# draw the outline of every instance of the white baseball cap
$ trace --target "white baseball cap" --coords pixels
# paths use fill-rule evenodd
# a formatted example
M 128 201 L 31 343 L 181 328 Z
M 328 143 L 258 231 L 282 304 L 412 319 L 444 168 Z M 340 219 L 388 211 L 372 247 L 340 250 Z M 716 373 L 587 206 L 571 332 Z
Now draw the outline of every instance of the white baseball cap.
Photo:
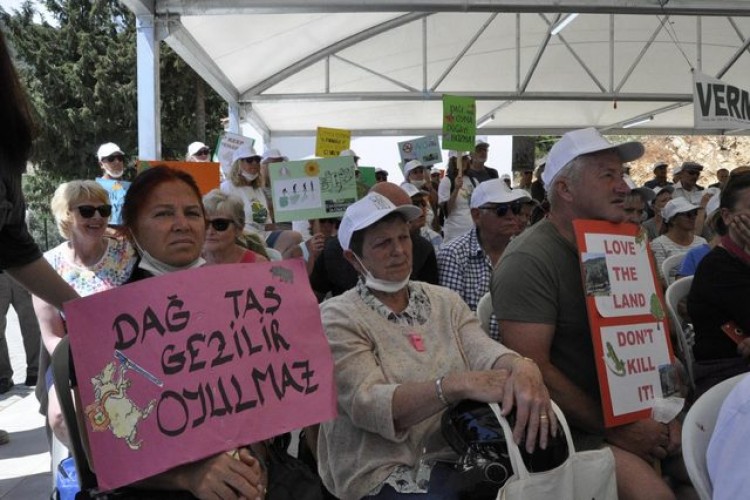
M 410 172 L 416 168 L 420 167 L 424 168 L 424 165 L 418 160 L 411 160 L 404 165 L 404 178 L 408 178 Z
M 201 142 L 197 141 L 192 143 L 188 146 L 188 156 L 193 156 L 199 151 L 205 148 L 209 149 L 207 145 Z
M 511 176 L 508 174 L 504 174 L 499 178 L 504 181 L 508 180 L 511 180 Z
M 374 224 L 391 213 L 396 212 L 403 214 L 409 222 L 422 214 L 421 209 L 413 205 L 402 205 L 397 207 L 387 198 L 377 193 L 371 192 L 347 208 L 338 230 L 338 238 L 341 245 L 345 250 L 350 248 L 351 238 L 356 231 L 364 229 Z
M 665 222 L 669 222 L 673 217 L 681 213 L 685 213 L 690 212 L 699 208 L 698 206 L 691 203 L 684 197 L 679 197 L 671 199 L 662 210 L 662 217 Z
M 234 152 L 232 158 L 232 163 L 244 158 L 255 157 L 253 156 L 260 158 L 253 147 L 246 143 L 241 146 L 236 150 Z
M 354 150 L 350 149 L 344 149 L 346 150 L 342 150 L 339 154 L 339 156 L 344 157 L 348 156 L 350 157 L 354 157 L 356 162 L 360 157 L 356 154 Z
M 410 198 L 417 195 L 423 195 L 428 194 L 428 192 L 417 187 L 413 184 L 409 182 L 403 182 L 400 186 L 406 193 Z
M 275 149 L 270 149 L 265 152 L 261 161 L 262 164 L 265 164 L 269 162 L 269 160 L 276 159 L 281 159 L 285 162 L 288 161 L 288 157 L 281 154 L 280 150 L 273 148 Z
M 510 189 L 505 182 L 500 179 L 492 179 L 481 183 L 473 190 L 470 203 L 470 208 L 478 208 L 489 203 L 509 203 L 515 201 L 531 201 L 531 195 L 526 191 L 522 189 Z
M 101 145 L 98 150 L 97 153 L 98 160 L 102 161 L 101 160 L 106 157 L 116 153 L 123 154 L 124 156 L 124 152 L 114 143 L 110 142 Z
M 609 150 L 615 150 L 623 162 L 633 161 L 641 157 L 644 153 L 644 147 L 642 143 L 636 141 L 617 144 L 612 144 L 594 128 L 590 128 L 574 130 L 567 133 L 554 145 L 547 156 L 546 167 L 542 176 L 545 186 L 550 186 L 559 172 L 571 161 L 579 156 Z

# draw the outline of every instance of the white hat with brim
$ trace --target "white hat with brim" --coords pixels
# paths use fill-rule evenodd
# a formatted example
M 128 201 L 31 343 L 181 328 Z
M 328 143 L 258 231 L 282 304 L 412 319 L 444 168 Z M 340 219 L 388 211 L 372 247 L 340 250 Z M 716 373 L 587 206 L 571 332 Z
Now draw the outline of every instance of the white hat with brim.
M 288 161 L 288 157 L 281 154 L 281 152 L 277 149 L 268 149 L 265 153 L 261 161 L 262 164 L 268 163 L 271 160 L 280 160 L 285 162 Z
M 204 143 L 198 141 L 191 143 L 188 147 L 188 156 L 192 156 L 196 155 L 197 152 L 204 148 L 208 149 L 208 147 Z
M 408 177 L 411 171 L 417 168 L 425 168 L 423 164 L 418 160 L 411 160 L 405 164 L 403 168 L 404 173 L 404 177 L 408 179 Z
M 470 203 L 470 208 L 478 208 L 490 203 L 508 203 L 516 201 L 531 201 L 531 196 L 526 190 L 520 189 L 510 189 L 505 182 L 499 179 L 492 179 L 481 183 L 473 190 Z
M 415 186 L 415 185 L 409 182 L 403 182 L 400 186 L 406 193 L 410 198 L 419 195 L 425 195 L 429 194 L 428 192 Z
M 617 144 L 612 144 L 594 128 L 589 128 L 576 130 L 566 133 L 552 148 L 547 156 L 546 167 L 542 176 L 545 186 L 551 186 L 558 173 L 570 162 L 580 156 L 610 150 L 617 152 L 622 162 L 634 161 L 642 156 L 645 150 L 643 144 L 635 141 Z
M 354 150 L 350 149 L 344 149 L 346 150 L 342 150 L 339 154 L 340 157 L 352 157 L 357 161 L 358 161 L 360 157 L 356 154 Z
M 97 156 L 100 161 L 104 158 L 117 153 L 124 155 L 124 152 L 114 143 L 108 143 L 102 144 L 99 148 L 97 152 Z
M 260 155 L 258 155 L 254 148 L 248 144 L 244 144 L 234 151 L 232 158 L 232 163 L 245 158 L 256 157 L 260 160 Z
M 408 222 L 420 216 L 422 212 L 420 208 L 413 205 L 402 205 L 397 207 L 387 198 L 377 193 L 368 193 L 364 197 L 348 207 L 341 222 L 338 232 L 338 239 L 343 249 L 349 249 L 352 237 L 355 232 L 369 227 L 388 215 L 395 212 L 404 215 Z
M 698 206 L 691 203 L 684 197 L 678 197 L 672 199 L 666 204 L 662 210 L 662 217 L 665 222 L 670 222 L 673 218 L 675 216 L 681 213 L 685 213 L 690 212 L 699 208 Z

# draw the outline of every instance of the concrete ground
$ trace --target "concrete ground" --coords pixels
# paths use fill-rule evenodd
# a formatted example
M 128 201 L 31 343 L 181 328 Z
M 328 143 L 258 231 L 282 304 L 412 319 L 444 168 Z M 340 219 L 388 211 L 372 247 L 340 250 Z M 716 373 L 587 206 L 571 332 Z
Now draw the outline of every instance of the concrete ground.
M 0 395 L 0 428 L 10 432 L 10 443 L 0 446 L 0 500 L 27 500 L 48 499 L 51 493 L 52 483 L 50 468 L 50 457 L 44 425 L 44 419 L 38 412 L 39 405 L 33 389 L 23 385 L 25 378 L 25 358 L 17 316 L 11 307 L 8 316 L 8 324 L 6 333 L 14 376 L 15 386 L 10 392 Z

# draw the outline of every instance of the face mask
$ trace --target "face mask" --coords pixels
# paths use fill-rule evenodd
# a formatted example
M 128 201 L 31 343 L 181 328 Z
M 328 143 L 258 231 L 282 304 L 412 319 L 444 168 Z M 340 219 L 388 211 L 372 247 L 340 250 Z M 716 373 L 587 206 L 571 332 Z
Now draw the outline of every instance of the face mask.
M 205 264 L 206 261 L 200 256 L 195 260 L 186 266 L 173 266 L 159 261 L 141 247 L 134 236 L 131 231 L 131 234 L 134 245 L 141 257 L 141 259 L 138 267 L 147 271 L 156 276 L 160 276 L 168 273 L 200 267 Z
M 410 181 L 411 184 L 418 188 L 422 188 L 424 185 L 426 181 L 424 180 L 414 180 Z
M 258 176 L 260 174 L 255 173 L 251 173 L 243 172 L 242 173 L 241 175 L 247 180 L 251 182 L 255 180 Z
M 109 176 L 110 177 L 116 179 L 121 178 L 124 172 L 124 168 L 118 172 L 116 172 L 110 169 L 106 168 L 105 167 L 105 171 Z
M 364 271 L 365 284 L 368 288 L 386 293 L 395 293 L 403 289 L 408 283 L 410 279 L 408 275 L 404 280 L 397 282 L 376 278 L 371 273 L 364 265 L 357 255 L 353 253 L 353 255 Z

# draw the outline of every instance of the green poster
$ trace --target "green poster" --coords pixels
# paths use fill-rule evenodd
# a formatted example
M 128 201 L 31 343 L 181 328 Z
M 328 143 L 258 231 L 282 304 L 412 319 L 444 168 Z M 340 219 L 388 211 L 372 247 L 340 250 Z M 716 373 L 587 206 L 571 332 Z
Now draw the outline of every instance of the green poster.
M 443 95 L 443 149 L 448 149 L 460 151 L 473 151 L 475 143 L 476 127 L 476 113 L 475 98 L 469 97 Z
M 353 157 L 335 157 L 329 158 L 286 162 L 271 164 L 270 175 L 275 222 L 287 222 L 291 221 L 335 217 L 342 217 L 347 207 L 357 200 L 356 182 Z
M 372 187 L 376 182 L 375 172 L 376 168 L 367 166 L 359 166 L 358 169 L 360 172 L 360 182 L 367 186 L 368 189 Z

